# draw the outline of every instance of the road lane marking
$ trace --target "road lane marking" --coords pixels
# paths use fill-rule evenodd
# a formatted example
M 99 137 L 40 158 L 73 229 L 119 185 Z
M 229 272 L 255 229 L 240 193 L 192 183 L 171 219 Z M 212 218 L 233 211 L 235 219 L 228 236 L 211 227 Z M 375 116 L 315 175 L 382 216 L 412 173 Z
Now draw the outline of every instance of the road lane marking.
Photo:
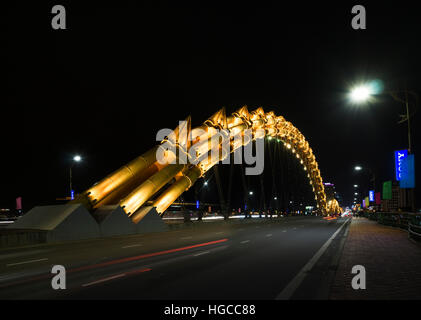
M 282 232 L 287 232 L 287 230 L 283 230 Z
M 181 237 L 180 239 L 184 240 L 185 239 L 192 239 L 192 236 L 188 236 L 186 237 Z
M 132 244 L 134 245 L 129 245 L 121 247 L 124 249 L 125 248 L 129 248 L 134 247 L 143 246 L 143 244 Z
M 196 257 L 202 255 L 210 253 L 210 251 L 205 251 L 203 252 L 202 252 L 192 255 Z
M 275 300 L 289 300 L 296 290 L 301 284 L 304 279 L 314 266 L 329 246 L 333 240 L 342 229 L 350 220 L 346 220 L 336 231 L 323 245 L 316 253 L 307 263 L 300 271 L 289 283 L 275 298 Z
M 84 284 L 82 284 L 82 287 L 86 287 L 97 284 L 112 280 L 118 278 L 124 277 L 126 275 L 124 272 L 123 274 L 119 274 L 105 278 L 92 282 Z
M 38 255 L 44 254 L 47 252 L 54 251 L 51 249 L 47 249 L 49 250 L 42 249 L 44 250 L 35 250 L 19 252 L 15 253 L 3 254 L 0 255 L 0 260 L 4 260 L 8 259 L 17 258 L 25 256 Z M 30 258 L 29 256 L 28 258 Z
M 266 237 L 271 237 L 273 235 L 271 234 L 266 234 Z
M 81 285 L 82 287 L 86 287 L 97 284 L 112 280 L 126 276 L 135 275 L 133 274 L 141 273 L 153 270 L 149 268 L 143 268 L 143 269 L 131 271 L 128 272 L 115 275 L 95 281 Z
M 19 265 L 32 263 L 36 262 L 45 261 L 49 259 L 47 258 L 41 258 L 43 259 L 39 259 L 26 261 L 15 263 L 8 264 L 5 266 L 14 266 Z
M 239 242 L 242 244 L 244 244 L 250 242 L 250 240 L 245 240 L 243 241 Z

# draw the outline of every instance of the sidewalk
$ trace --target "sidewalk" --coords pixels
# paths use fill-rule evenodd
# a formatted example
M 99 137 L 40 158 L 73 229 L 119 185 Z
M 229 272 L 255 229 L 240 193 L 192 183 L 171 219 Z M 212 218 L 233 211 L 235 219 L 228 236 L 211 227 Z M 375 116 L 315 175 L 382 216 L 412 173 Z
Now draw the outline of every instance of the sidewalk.
M 421 244 L 414 243 L 408 239 L 407 231 L 381 225 L 375 221 L 371 221 L 365 218 L 353 218 L 334 280 L 330 293 L 330 299 L 351 299 L 366 300 L 421 299 Z M 352 278 L 356 275 L 351 273 L 353 265 L 361 265 L 365 267 L 366 273 L 366 290 L 354 290 L 351 285 Z

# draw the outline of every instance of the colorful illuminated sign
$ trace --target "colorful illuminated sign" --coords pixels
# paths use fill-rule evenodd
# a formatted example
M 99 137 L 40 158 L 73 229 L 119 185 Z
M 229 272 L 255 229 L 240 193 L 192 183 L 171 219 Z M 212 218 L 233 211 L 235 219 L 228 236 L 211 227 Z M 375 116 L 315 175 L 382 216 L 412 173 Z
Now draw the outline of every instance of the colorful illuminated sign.
M 386 200 L 391 200 L 392 198 L 392 181 L 387 181 L 383 183 L 383 199 Z
M 404 158 L 401 164 L 401 173 L 400 188 L 415 188 L 415 165 L 414 156 L 415 155 L 411 154 Z
M 402 170 L 402 166 L 404 159 L 406 159 L 408 156 L 408 150 L 398 150 L 400 151 L 395 151 L 395 168 L 396 180 L 399 181 L 401 180 Z
M 375 194 L 375 201 L 376 205 L 381 205 L 381 194 L 382 193 L 378 192 L 376 193 Z
M 374 202 L 375 200 L 375 194 L 374 190 L 370 190 L 369 193 L 369 200 L 370 202 Z

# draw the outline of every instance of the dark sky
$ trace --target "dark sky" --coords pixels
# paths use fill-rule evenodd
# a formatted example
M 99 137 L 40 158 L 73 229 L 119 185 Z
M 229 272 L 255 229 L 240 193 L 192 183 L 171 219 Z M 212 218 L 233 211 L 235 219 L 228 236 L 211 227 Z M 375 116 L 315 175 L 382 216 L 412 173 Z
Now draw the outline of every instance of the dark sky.
M 352 199 L 352 184 L 367 182 L 368 176 L 357 176 L 352 169 L 356 163 L 370 167 L 376 172 L 378 182 L 393 178 L 393 151 L 407 147 L 406 124 L 396 125 L 404 106 L 383 95 L 377 103 L 359 108 L 348 106 L 345 94 L 352 84 L 371 79 L 382 79 L 387 90 L 404 87 L 405 81 L 409 89 L 420 92 L 421 23 L 416 5 L 402 2 L 358 2 L 367 8 L 367 30 L 351 29 L 351 9 L 355 2 L 336 4 L 325 2 L 286 4 L 282 1 L 227 4 L 172 1 L 167 4 L 156 1 L 134 3 L 122 1 L 80 3 L 54 2 L 41 5 L 31 1 L 19 1 L 9 9 L 3 24 L 2 54 L 7 68 L 2 73 L 6 83 L 1 110 L 2 148 L 0 190 L 0 206 L 13 207 L 15 198 L 21 195 L 26 210 L 35 205 L 52 203 L 56 197 L 64 197 L 68 187 L 68 168 L 74 153 L 82 154 L 84 161 L 74 169 L 75 190 L 81 191 L 154 145 L 156 132 L 162 128 L 173 128 L 190 114 L 195 127 L 224 105 L 229 113 L 246 104 L 252 109 L 259 106 L 283 116 L 294 124 L 307 138 L 316 155 L 324 181 L 334 182 L 348 205 Z M 67 11 L 67 30 L 52 30 L 51 25 L 51 7 L 56 4 L 63 4 Z M 418 112 L 413 119 L 413 140 L 416 153 L 420 139 Z

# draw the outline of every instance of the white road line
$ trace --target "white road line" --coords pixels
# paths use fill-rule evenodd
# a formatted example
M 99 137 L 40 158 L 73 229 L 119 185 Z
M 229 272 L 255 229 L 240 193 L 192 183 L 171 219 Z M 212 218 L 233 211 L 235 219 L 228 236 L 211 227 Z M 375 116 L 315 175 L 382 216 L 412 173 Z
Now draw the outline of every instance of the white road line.
M 181 237 L 180 239 L 191 239 L 192 237 L 193 236 L 189 236 L 185 237 Z
M 266 234 L 266 237 L 271 237 L 273 235 L 271 234 Z
M 41 258 L 43 259 L 39 259 L 26 261 L 15 263 L 8 264 L 5 266 L 13 266 L 25 264 L 37 262 L 44 261 L 48 260 L 48 258 Z
M 245 240 L 243 241 L 239 242 L 242 244 L 244 244 L 250 242 L 250 240 Z
M 337 230 L 323 245 L 316 253 L 300 271 L 280 293 L 276 296 L 275 300 L 286 300 L 290 299 L 294 292 L 300 285 L 305 278 L 307 274 L 313 267 L 329 246 L 332 241 L 346 224 L 350 220 L 346 220 Z
M 205 252 L 201 252 L 193 255 L 195 256 L 195 257 L 209 253 L 211 252 L 209 251 L 203 251 Z
M 121 248 L 129 248 L 134 247 L 143 246 L 143 244 L 134 244 L 132 245 L 124 246 Z
M 100 283 L 104 282 L 118 278 L 124 277 L 126 274 L 125 273 L 116 275 L 106 278 L 102 279 L 92 282 L 84 284 L 82 284 L 82 287 L 85 287 Z
M 283 230 L 282 232 L 287 232 L 287 230 Z

